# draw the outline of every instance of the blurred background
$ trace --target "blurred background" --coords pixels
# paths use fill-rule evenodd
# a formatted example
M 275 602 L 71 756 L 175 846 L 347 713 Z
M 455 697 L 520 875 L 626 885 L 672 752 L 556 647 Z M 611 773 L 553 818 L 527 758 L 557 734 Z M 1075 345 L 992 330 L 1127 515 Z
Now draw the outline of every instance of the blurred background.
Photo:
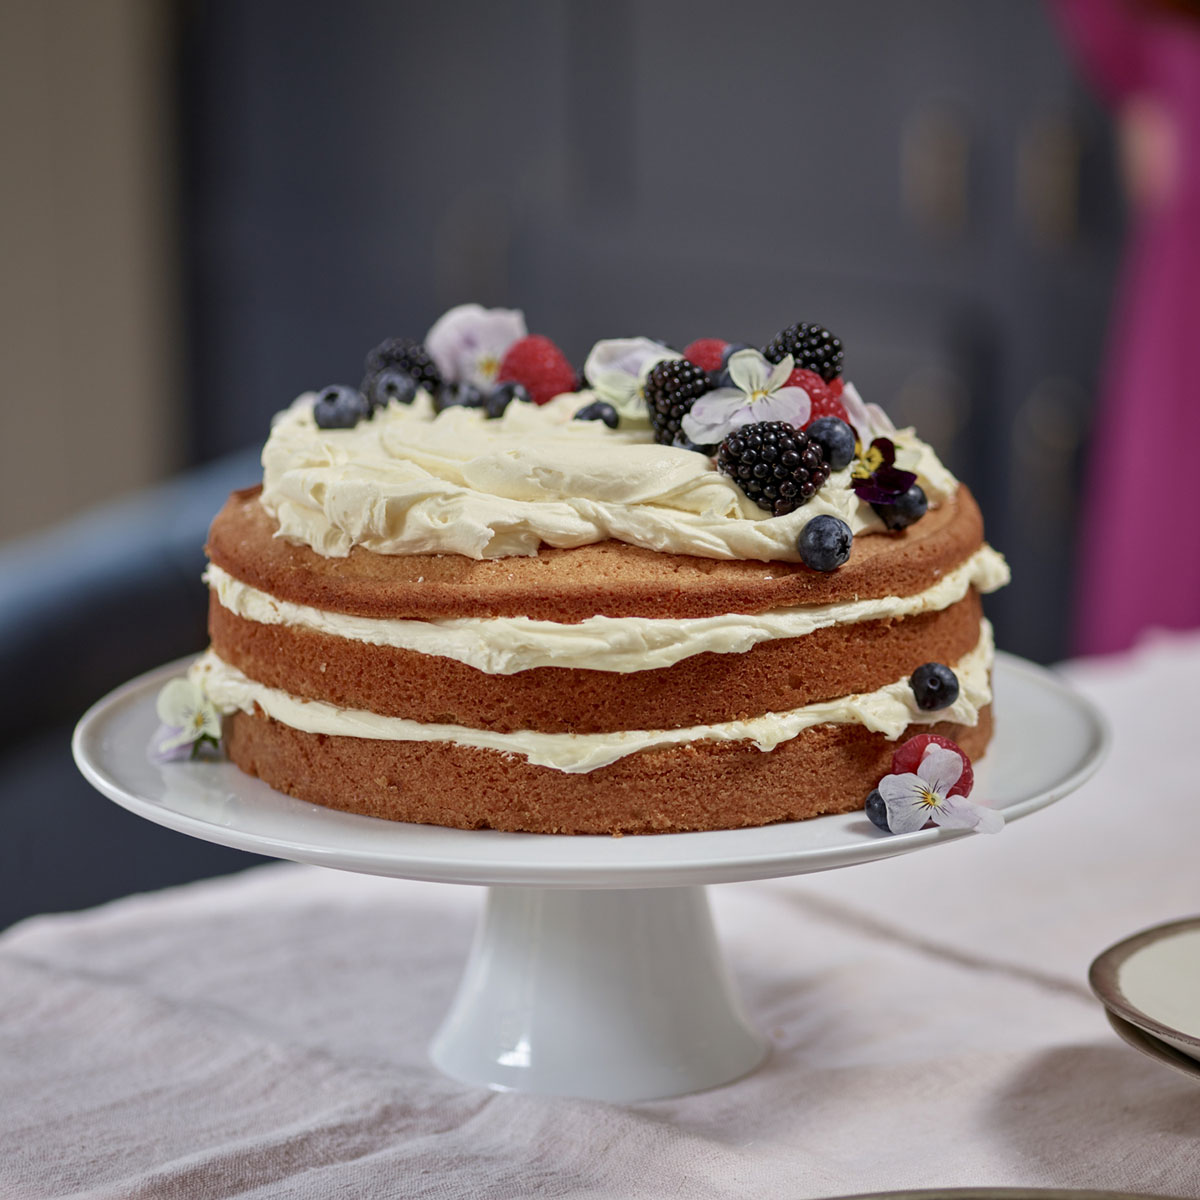
M 848 377 L 901 424 L 914 422 L 979 496 L 992 541 L 1011 558 L 1015 583 L 989 602 L 1002 647 L 1045 662 L 1067 654 L 1084 468 L 1125 221 L 1113 121 L 1076 72 L 1053 11 L 1037 0 L 753 0 L 734 6 L 698 0 L 441 0 L 436 5 L 380 0 L 4 0 L 0 5 L 0 245 L 0 346 L 8 382 L 0 464 L 0 664 L 5 676 L 0 753 L 0 922 L 248 864 L 252 858 L 160 830 L 100 799 L 76 774 L 68 753 L 70 727 L 90 701 L 136 673 L 203 646 L 202 544 L 208 521 L 230 488 L 253 483 L 270 416 L 303 389 L 360 379 L 363 353 L 386 335 L 421 335 L 446 307 L 467 300 L 514 306 L 580 363 L 595 338 L 643 333 L 680 345 L 704 335 L 760 344 L 793 320 L 820 321 L 844 340 Z

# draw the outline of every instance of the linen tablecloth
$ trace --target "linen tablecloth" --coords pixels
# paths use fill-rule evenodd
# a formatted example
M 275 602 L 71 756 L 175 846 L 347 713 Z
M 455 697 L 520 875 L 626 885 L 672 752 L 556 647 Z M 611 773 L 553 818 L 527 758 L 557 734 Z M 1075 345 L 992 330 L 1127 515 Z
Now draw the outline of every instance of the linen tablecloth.
M 1110 762 L 1080 793 L 991 837 L 970 837 L 930 852 L 822 875 L 711 888 L 716 921 L 751 1015 L 773 1044 L 768 1063 L 746 1079 L 699 1096 L 625 1106 L 487 1092 L 445 1079 L 428 1061 L 426 1047 L 453 994 L 483 894 L 476 889 L 385 880 L 286 864 L 21 924 L 0 938 L 0 1197 L 179 1197 L 827 1197 L 897 1187 L 1016 1185 L 1105 1188 L 1200 1197 L 1200 1085 L 1134 1052 L 1115 1037 L 1085 983 L 1089 961 L 1111 943 L 1144 926 L 1197 912 L 1200 800 L 1194 719 L 1200 637 L 1161 638 L 1125 658 L 1073 664 L 1067 674 L 1106 711 L 1117 736 Z

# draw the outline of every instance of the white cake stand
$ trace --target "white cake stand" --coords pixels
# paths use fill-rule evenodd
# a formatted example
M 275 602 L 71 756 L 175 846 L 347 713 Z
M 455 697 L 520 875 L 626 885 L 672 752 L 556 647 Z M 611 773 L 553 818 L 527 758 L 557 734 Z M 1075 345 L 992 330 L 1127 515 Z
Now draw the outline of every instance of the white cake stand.
M 744 1017 L 715 936 L 704 885 L 805 873 L 865 863 L 953 841 L 963 833 L 935 828 L 893 838 L 874 829 L 861 812 L 753 829 L 670 835 L 573 837 L 458 830 L 390 822 L 346 814 L 288 798 L 224 761 L 157 764 L 145 752 L 157 725 L 155 697 L 162 684 L 186 666 L 181 661 L 140 677 L 93 706 L 76 728 L 72 749 L 79 767 L 94 787 L 130 811 L 174 830 L 247 851 L 339 869 L 401 878 L 488 886 L 486 906 L 458 993 L 431 1048 L 435 1063 L 452 1077 L 489 1087 L 626 1102 L 677 1095 L 724 1084 L 754 1069 L 765 1057 L 765 1041 Z M 1001 654 L 995 668 L 997 734 L 977 777 L 976 791 L 1014 820 L 1052 803 L 1079 786 L 1099 766 L 1108 740 L 1103 720 L 1092 706 L 1043 669 Z

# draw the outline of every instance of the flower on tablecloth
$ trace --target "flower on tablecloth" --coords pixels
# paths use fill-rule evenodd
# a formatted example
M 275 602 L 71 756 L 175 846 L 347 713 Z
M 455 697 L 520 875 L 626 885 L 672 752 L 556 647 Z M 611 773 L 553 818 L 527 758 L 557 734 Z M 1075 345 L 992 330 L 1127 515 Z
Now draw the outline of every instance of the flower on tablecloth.
M 188 757 L 196 758 L 204 746 L 218 747 L 221 736 L 221 718 L 217 710 L 201 686 L 186 677 L 179 677 L 169 681 L 159 692 L 156 703 L 156 711 L 161 724 L 151 742 L 150 755 L 160 761 L 174 761 Z
M 486 309 L 478 304 L 463 304 L 448 310 L 430 329 L 425 339 L 425 347 L 446 382 L 464 383 L 489 391 L 497 381 L 500 366 L 508 349 L 528 334 L 523 312 L 518 310 Z
M 746 349 L 731 354 L 727 367 L 732 386 L 718 388 L 699 397 L 682 419 L 683 434 L 697 445 L 715 445 L 741 426 L 762 422 L 783 422 L 799 429 L 808 422 L 812 409 L 811 399 L 805 389 L 787 384 L 794 365 L 792 355 L 785 355 L 778 363 L 772 364 L 758 350 Z
M 963 760 L 959 753 L 938 745 L 930 745 L 925 751 L 915 773 L 890 774 L 881 779 L 877 788 L 886 809 L 887 826 L 894 835 L 920 830 L 929 820 L 942 827 L 974 830 L 983 833 L 999 833 L 1005 822 L 1002 814 L 964 796 L 949 794 L 963 772 Z
M 913 486 L 917 478 L 915 473 L 895 467 L 896 447 L 889 438 L 875 438 L 867 448 L 859 451 L 859 457 L 852 470 L 851 486 L 859 499 L 872 504 L 893 504 Z

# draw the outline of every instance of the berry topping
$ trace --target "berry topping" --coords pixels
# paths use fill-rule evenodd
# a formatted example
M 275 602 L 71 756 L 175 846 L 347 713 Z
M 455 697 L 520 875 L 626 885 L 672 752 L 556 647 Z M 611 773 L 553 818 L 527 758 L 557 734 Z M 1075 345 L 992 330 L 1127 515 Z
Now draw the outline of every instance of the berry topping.
M 395 367 L 407 373 L 432 396 L 436 395 L 442 384 L 441 374 L 422 344 L 407 338 L 391 338 L 381 343 L 368 353 L 365 362 L 365 373 L 372 377 L 388 367 Z
M 921 734 L 908 739 L 893 752 L 891 774 L 915 774 L 928 747 L 932 745 L 937 745 L 957 753 L 962 760 L 963 770 L 959 780 L 948 790 L 950 795 L 968 796 L 973 786 L 973 771 L 970 759 L 952 739 L 934 734 Z
M 726 344 L 721 356 L 720 367 L 723 369 L 728 366 L 729 359 L 735 353 L 742 350 L 753 349 L 749 344 L 732 342 Z
M 398 367 L 387 367 L 364 379 L 361 390 L 372 409 L 381 408 L 394 401 L 404 404 L 411 404 L 416 394 L 418 385 L 411 375 Z
M 841 398 L 844 388 L 844 381 L 840 375 L 827 382 L 830 393 L 836 398 Z
M 797 323 L 781 331 L 761 351 L 769 361 L 778 363 L 788 354 L 792 355 L 795 366 L 815 371 L 826 383 L 842 373 L 843 349 L 840 340 L 817 324 Z
M 805 426 L 805 431 L 821 448 L 831 471 L 843 470 L 854 458 L 856 441 L 854 433 L 848 423 L 835 416 L 822 416 Z
M 886 805 L 879 790 L 875 789 L 870 792 L 865 801 L 865 812 L 871 823 L 884 832 L 891 833 L 888 823 Z
M 601 420 L 609 429 L 616 429 L 619 422 L 619 414 L 613 406 L 603 401 L 596 401 L 580 408 L 574 415 L 574 420 L 591 421 Z
M 928 502 L 924 492 L 918 485 L 914 484 L 899 496 L 891 504 L 875 503 L 871 506 L 881 518 L 889 530 L 896 531 L 901 530 L 911 525 L 924 516 L 928 508 Z
M 460 383 L 452 385 L 443 385 L 434 401 L 435 412 L 441 412 L 448 408 L 456 407 L 477 408 L 483 407 L 485 403 L 485 395 L 479 388 L 467 383 Z
M 834 394 L 830 386 L 816 372 L 803 368 L 795 368 L 787 380 L 787 386 L 802 387 L 811 399 L 811 413 L 808 424 L 819 418 L 829 416 L 835 417 L 849 424 L 849 418 L 846 408 Z
M 545 404 L 556 396 L 576 389 L 577 380 L 575 371 L 563 353 L 549 338 L 539 335 L 530 335 L 515 342 L 506 352 L 496 375 L 499 382 L 515 382 L 523 385 L 532 401 L 539 405 Z
M 712 338 L 701 338 L 689 344 L 683 351 L 684 358 L 707 371 L 719 371 L 724 365 L 724 353 L 728 343 L 722 339 Z
M 361 420 L 371 414 L 372 410 L 367 400 L 358 390 L 346 386 L 334 385 L 321 389 L 313 408 L 313 416 L 318 427 L 324 429 L 341 429 L 352 428 Z
M 959 694 L 959 684 L 956 674 L 948 667 L 938 662 L 928 662 L 917 668 L 909 679 L 918 707 L 929 712 L 948 707 L 955 702 Z
M 831 572 L 843 565 L 850 557 L 853 539 L 849 526 L 838 517 L 822 514 L 811 519 L 803 528 L 797 538 L 797 548 L 803 563 L 811 569 L 823 572 Z
M 712 388 L 707 370 L 685 359 L 663 360 L 652 367 L 645 380 L 644 393 L 656 442 L 670 446 L 682 437 L 681 422 L 696 400 Z
M 783 422 L 758 422 L 743 426 L 722 440 L 717 455 L 717 469 L 735 481 L 749 499 L 776 516 L 786 515 L 809 501 L 829 476 L 829 469 L 819 445 L 798 429 Z
M 509 381 L 497 385 L 488 393 L 485 403 L 486 414 L 489 419 L 497 419 L 502 416 L 510 403 L 515 400 L 531 403 L 531 399 L 527 390 L 522 384 Z

